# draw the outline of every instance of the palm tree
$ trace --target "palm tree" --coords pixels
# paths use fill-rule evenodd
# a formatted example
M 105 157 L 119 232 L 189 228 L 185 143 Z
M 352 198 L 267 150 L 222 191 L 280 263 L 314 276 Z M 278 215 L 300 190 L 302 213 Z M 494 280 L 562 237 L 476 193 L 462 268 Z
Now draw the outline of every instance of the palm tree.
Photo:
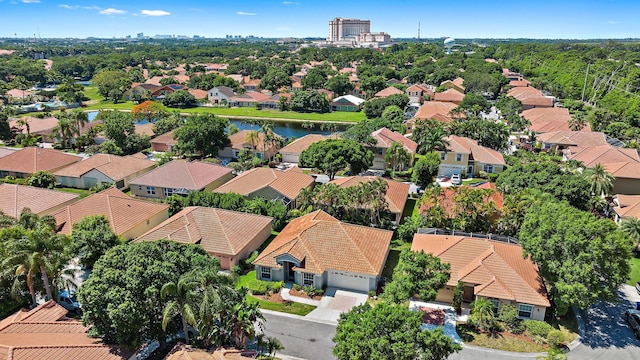
M 195 289 L 201 285 L 191 272 L 180 276 L 177 282 L 170 282 L 166 283 L 162 286 L 160 295 L 162 299 L 171 298 L 169 302 L 166 303 L 163 311 L 162 326 L 163 331 L 166 331 L 167 323 L 178 314 L 180 316 L 186 343 L 189 344 L 188 325 L 197 326 L 193 309 L 190 304 L 191 301 L 195 295 Z
M 575 131 L 581 131 L 586 125 L 586 121 L 582 112 L 577 112 L 571 116 L 568 123 L 570 130 Z
M 488 300 L 484 298 L 477 298 L 471 305 L 471 315 L 477 319 L 479 327 L 484 329 L 488 329 L 493 323 L 495 315 L 494 311 L 495 307 L 493 303 Z
M 18 119 L 16 123 L 22 127 L 26 128 L 27 134 L 29 137 L 30 135 L 30 125 L 28 121 L 28 118 L 24 117 L 22 117 Z
M 613 189 L 615 177 L 608 173 L 602 164 L 598 163 L 593 168 L 586 171 L 585 174 L 588 180 L 591 185 L 591 190 L 592 194 L 598 196 L 605 195 L 609 195 Z
M 75 123 L 72 119 L 65 115 L 59 118 L 58 123 L 52 130 L 52 135 L 55 137 L 60 138 L 63 146 L 67 147 L 67 145 L 70 145 L 70 140 L 77 131 Z
M 276 352 L 280 350 L 284 350 L 284 346 L 283 345 L 277 338 L 273 337 L 267 337 L 266 341 L 266 345 L 269 353 L 269 356 L 273 359 L 275 358 Z
M 640 247 L 640 219 L 633 217 L 625 219 L 621 222 L 620 228 L 634 241 L 636 250 Z
M 258 131 L 256 130 L 252 130 L 247 132 L 246 136 L 245 141 L 251 144 L 252 148 L 252 150 L 256 150 L 257 143 L 260 141 L 260 137 Z
M 401 143 L 397 142 L 393 142 L 390 146 L 386 151 L 385 156 L 385 161 L 390 164 L 392 164 L 392 176 L 394 176 L 396 170 L 400 170 L 404 168 L 406 164 L 409 160 L 409 154 Z
M 84 126 L 89 122 L 88 115 L 87 113 L 81 110 L 77 109 L 76 109 L 72 111 L 71 111 L 69 115 L 71 119 L 75 122 L 75 135 L 79 137 Z
M 415 139 L 418 144 L 420 154 L 424 154 L 432 152 L 438 150 L 446 152 L 450 142 L 446 139 L 447 135 L 442 127 L 438 127 L 430 131 L 425 134 L 421 138 Z

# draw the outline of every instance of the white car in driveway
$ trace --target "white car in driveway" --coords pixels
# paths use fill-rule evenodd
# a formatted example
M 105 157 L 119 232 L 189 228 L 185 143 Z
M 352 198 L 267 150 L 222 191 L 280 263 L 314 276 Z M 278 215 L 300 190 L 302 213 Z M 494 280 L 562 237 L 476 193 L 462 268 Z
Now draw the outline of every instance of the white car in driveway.
M 451 183 L 455 185 L 461 185 L 462 182 L 461 178 L 461 174 L 453 174 L 451 177 Z

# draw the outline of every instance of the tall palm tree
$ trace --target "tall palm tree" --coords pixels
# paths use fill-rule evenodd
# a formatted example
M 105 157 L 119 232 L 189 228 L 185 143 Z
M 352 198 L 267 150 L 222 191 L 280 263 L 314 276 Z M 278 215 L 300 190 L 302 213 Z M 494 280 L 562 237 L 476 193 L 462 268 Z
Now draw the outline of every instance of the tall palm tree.
M 494 311 L 495 307 L 493 303 L 488 300 L 484 298 L 479 298 L 472 302 L 471 307 L 471 313 L 478 321 L 479 328 L 488 329 L 493 322 L 495 316 Z
M 386 162 L 392 165 L 392 174 L 394 175 L 396 170 L 400 170 L 404 169 L 405 165 L 409 160 L 409 155 L 407 151 L 401 143 L 397 142 L 393 142 L 390 146 L 385 153 L 385 162 Z
M 428 132 L 419 138 L 415 139 L 418 144 L 419 152 L 421 154 L 426 154 L 438 150 L 446 152 L 449 145 L 447 138 L 447 134 L 442 127 L 438 127 Z
M 188 273 L 180 276 L 176 282 L 170 282 L 166 283 L 162 286 L 160 295 L 163 300 L 168 298 L 172 299 L 166 303 L 163 311 L 162 328 L 165 332 L 168 322 L 177 315 L 180 316 L 186 343 L 189 344 L 188 325 L 197 326 L 193 309 L 190 304 L 195 295 L 195 291 L 200 285 L 199 281 L 195 278 L 193 273 Z
M 84 126 L 89 122 L 88 115 L 87 113 L 79 109 L 75 109 L 69 113 L 69 117 L 74 121 L 75 125 L 75 135 L 79 137 Z
M 245 141 L 251 144 L 253 150 L 255 151 L 256 149 L 257 144 L 260 140 L 259 132 L 256 130 L 252 130 L 247 132 L 246 136 Z
M 20 117 L 16 122 L 18 125 L 26 129 L 28 137 L 30 134 L 30 125 L 28 121 L 28 118 L 24 117 Z
M 584 114 L 581 112 L 577 112 L 571 116 L 568 123 L 570 130 L 575 131 L 580 131 L 585 127 L 587 123 L 585 119 Z
M 53 136 L 61 139 L 62 145 L 66 147 L 72 144 L 70 140 L 77 132 L 75 121 L 68 117 L 69 116 L 64 115 L 58 119 L 58 123 L 52 130 L 52 134 Z
M 615 177 L 608 173 L 602 164 L 598 163 L 591 169 L 584 171 L 587 179 L 591 185 L 591 193 L 597 196 L 605 195 L 609 195 L 613 189 Z
M 640 219 L 633 217 L 625 219 L 621 222 L 620 228 L 634 241 L 636 251 L 640 246 Z

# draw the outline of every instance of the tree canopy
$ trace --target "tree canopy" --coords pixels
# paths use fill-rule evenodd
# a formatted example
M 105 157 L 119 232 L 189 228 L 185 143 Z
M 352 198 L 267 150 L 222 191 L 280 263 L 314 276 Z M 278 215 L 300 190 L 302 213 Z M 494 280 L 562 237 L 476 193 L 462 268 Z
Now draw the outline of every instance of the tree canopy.
M 415 252 L 409 249 L 401 251 L 399 263 L 394 270 L 391 282 L 386 285 L 383 295 L 383 298 L 398 304 L 405 302 L 411 297 L 418 295 L 421 301 L 433 301 L 436 297 L 437 291 L 445 286 L 450 277 L 450 265 L 446 263 L 441 263 L 440 259 L 423 251 Z
M 312 167 L 318 169 L 329 176 L 332 181 L 337 172 L 348 167 L 352 174 L 358 174 L 372 165 L 374 155 L 371 152 L 355 141 L 339 139 L 339 140 L 330 139 L 314 143 L 300 154 L 300 164 L 304 167 Z
M 74 224 L 72 228 L 71 238 L 73 239 L 72 252 L 78 255 L 80 264 L 91 269 L 96 261 L 109 249 L 123 242 L 112 230 L 107 219 L 102 215 L 86 216 L 80 221 Z
M 216 117 L 210 113 L 205 115 L 199 115 L 189 116 L 186 120 L 183 126 L 175 130 L 174 137 L 177 141 L 176 147 L 181 152 L 187 154 L 197 153 L 204 157 L 216 156 L 219 150 L 223 149 L 229 142 L 226 132 L 226 128 L 228 124 L 228 120 Z

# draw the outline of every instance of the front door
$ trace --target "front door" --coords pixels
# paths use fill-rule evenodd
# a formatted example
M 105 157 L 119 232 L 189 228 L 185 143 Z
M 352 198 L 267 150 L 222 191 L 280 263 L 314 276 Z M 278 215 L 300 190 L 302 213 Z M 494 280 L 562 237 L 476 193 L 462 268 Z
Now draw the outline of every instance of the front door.
M 286 281 L 289 282 L 294 282 L 295 280 L 295 273 L 293 269 L 294 265 L 293 263 L 289 262 L 285 263 L 287 264 Z
M 474 294 L 473 287 L 469 286 L 465 286 L 464 288 L 463 301 L 465 302 L 469 302 L 473 301 Z

